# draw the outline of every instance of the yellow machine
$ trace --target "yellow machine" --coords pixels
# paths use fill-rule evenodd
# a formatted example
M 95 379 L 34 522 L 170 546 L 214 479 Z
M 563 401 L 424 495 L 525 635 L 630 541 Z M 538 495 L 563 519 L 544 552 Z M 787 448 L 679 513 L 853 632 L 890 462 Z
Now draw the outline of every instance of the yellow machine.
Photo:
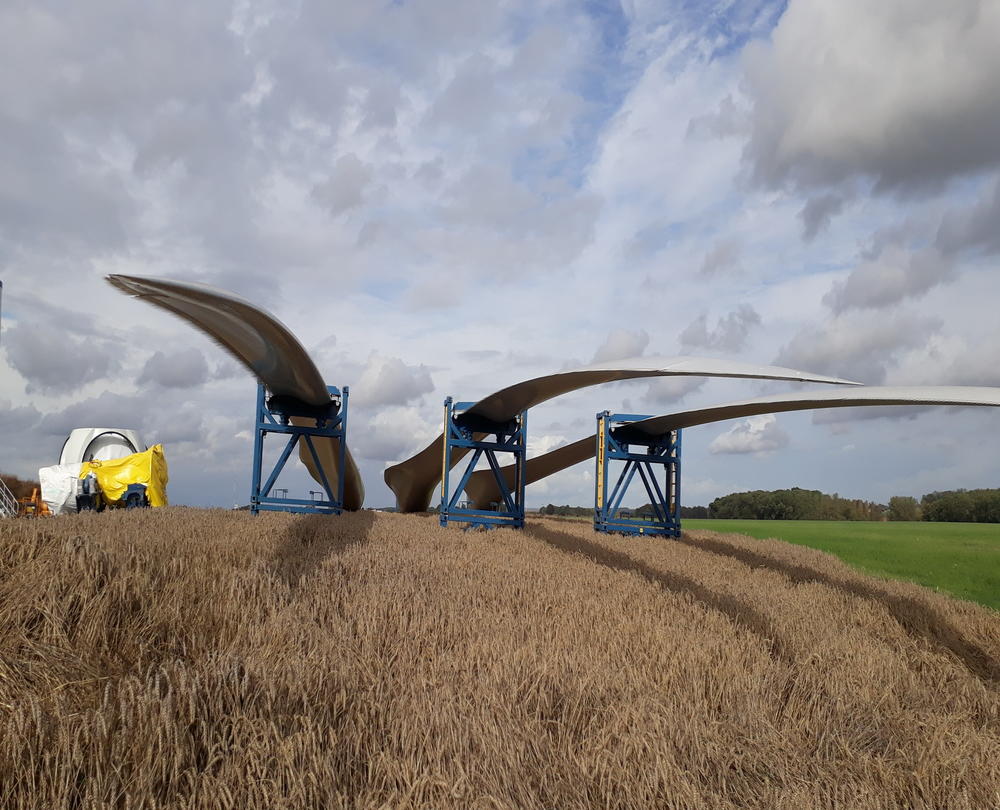
M 35 486 L 30 497 L 23 497 L 18 499 L 18 517 L 35 517 L 48 516 L 51 514 L 47 505 L 41 496 L 39 488 Z

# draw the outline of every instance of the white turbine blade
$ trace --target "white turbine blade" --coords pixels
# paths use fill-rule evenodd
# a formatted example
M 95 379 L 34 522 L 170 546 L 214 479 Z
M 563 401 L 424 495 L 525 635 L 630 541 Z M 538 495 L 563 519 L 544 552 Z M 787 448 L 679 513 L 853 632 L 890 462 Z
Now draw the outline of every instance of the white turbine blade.
M 630 428 L 655 436 L 674 430 L 731 419 L 780 412 L 862 406 L 934 405 L 947 406 L 1000 407 L 1000 388 L 949 386 L 892 387 L 880 386 L 774 395 L 658 416 L 631 423 Z M 596 450 L 596 438 L 594 434 L 526 461 L 525 469 L 526 483 L 530 484 L 593 457 Z M 499 492 L 491 471 L 477 471 L 471 477 L 465 491 L 477 508 L 484 508 L 499 498 Z M 514 467 L 509 465 L 501 469 L 509 487 L 513 484 Z
M 784 368 L 717 359 L 680 356 L 667 358 L 645 357 L 588 366 L 528 380 L 500 390 L 478 401 L 468 412 L 499 422 L 507 421 L 526 409 L 563 394 L 594 385 L 630 379 L 670 376 L 694 376 L 731 377 L 858 385 L 851 381 Z M 433 491 L 440 479 L 443 442 L 443 434 L 413 457 L 386 469 L 384 476 L 386 482 L 396 495 L 398 510 L 406 512 L 427 510 Z M 465 454 L 465 450 L 457 449 L 452 452 L 452 463 L 457 463 Z
M 160 279 L 112 274 L 106 279 L 119 290 L 173 313 L 186 320 L 217 343 L 242 364 L 275 395 L 289 396 L 309 405 L 321 406 L 330 402 L 326 384 L 316 366 L 294 334 L 272 315 L 251 303 L 230 293 L 204 285 Z M 334 490 L 341 474 L 337 464 L 340 440 L 317 436 L 313 440 L 323 471 Z M 349 509 L 360 509 L 364 500 L 364 486 L 356 464 L 348 449 L 346 458 L 344 505 Z M 300 457 L 314 479 L 321 483 L 322 477 L 304 442 L 300 442 Z

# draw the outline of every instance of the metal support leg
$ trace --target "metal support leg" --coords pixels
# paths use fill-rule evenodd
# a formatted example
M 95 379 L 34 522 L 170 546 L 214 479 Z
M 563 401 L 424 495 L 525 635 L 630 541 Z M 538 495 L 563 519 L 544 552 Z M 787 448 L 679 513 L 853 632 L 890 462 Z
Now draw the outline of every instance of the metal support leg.
M 252 514 L 256 515 L 259 511 L 260 483 L 263 460 L 263 439 L 267 432 L 262 422 L 262 413 L 265 408 L 265 389 L 262 383 L 258 383 L 257 392 L 255 418 L 254 451 L 253 459 L 251 501 L 250 505 Z

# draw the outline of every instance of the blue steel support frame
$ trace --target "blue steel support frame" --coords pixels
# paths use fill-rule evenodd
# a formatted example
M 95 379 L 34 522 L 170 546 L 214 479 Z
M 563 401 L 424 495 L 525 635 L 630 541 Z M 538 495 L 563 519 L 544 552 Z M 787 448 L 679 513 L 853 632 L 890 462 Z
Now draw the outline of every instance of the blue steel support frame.
M 468 528 L 478 527 L 489 528 L 502 527 L 523 528 L 525 520 L 524 505 L 527 411 L 523 411 L 508 425 L 496 425 L 496 430 L 490 433 L 477 432 L 456 423 L 456 417 L 471 407 L 474 402 L 455 402 L 450 396 L 444 400 L 444 429 L 440 513 L 440 526 L 446 526 L 451 522 L 465 522 Z M 501 494 L 496 510 L 473 509 L 460 504 L 465 488 L 481 457 L 486 458 Z M 452 454 L 455 447 L 473 451 L 458 484 L 452 489 Z M 511 453 L 515 463 L 514 487 L 508 486 L 497 458 L 497 453 Z M 493 441 L 484 440 L 489 435 L 496 437 Z
M 315 409 L 305 408 L 300 412 L 292 402 L 269 408 L 265 385 L 258 383 L 250 512 L 255 515 L 262 511 L 280 511 L 316 514 L 339 514 L 343 511 L 344 491 L 344 474 L 346 458 L 346 439 L 349 389 L 346 385 L 342 390 L 332 386 L 326 386 L 333 404 L 339 400 L 339 407 L 331 408 L 329 414 L 316 416 Z M 305 443 L 321 476 L 324 498 L 309 500 L 275 496 L 271 494 L 280 475 L 299 441 Z M 312 437 L 339 438 L 339 474 L 336 489 L 331 486 L 324 473 Z M 272 470 L 262 486 L 264 437 L 269 433 L 288 435 L 288 439 Z M 314 426 L 290 424 L 290 418 L 296 416 L 306 416 L 312 420 Z
M 681 532 L 680 503 L 681 457 L 681 430 L 672 431 L 660 436 L 648 438 L 636 433 L 620 438 L 613 436 L 615 427 L 648 418 L 644 415 L 603 412 L 597 414 L 594 528 L 598 532 L 679 537 Z M 653 511 L 648 518 L 622 514 L 621 503 L 637 473 L 644 487 Z M 623 461 L 624 465 L 609 489 L 612 462 Z M 664 481 L 662 488 L 655 468 L 662 468 Z M 644 448 L 644 452 L 632 452 L 632 444 Z

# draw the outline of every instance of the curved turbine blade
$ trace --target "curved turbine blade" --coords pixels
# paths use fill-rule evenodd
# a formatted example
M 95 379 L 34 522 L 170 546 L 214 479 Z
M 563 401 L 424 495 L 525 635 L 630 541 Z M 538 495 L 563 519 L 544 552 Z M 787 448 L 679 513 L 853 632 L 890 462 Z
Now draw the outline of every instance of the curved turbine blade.
M 853 385 L 859 384 L 847 380 L 808 373 L 781 367 L 757 365 L 711 358 L 681 357 L 664 358 L 645 357 L 593 365 L 528 380 L 500 390 L 477 402 L 468 412 L 499 422 L 507 421 L 526 409 L 568 392 L 603 383 L 640 378 L 685 375 L 785 380 Z M 411 458 L 385 469 L 384 479 L 397 496 L 397 509 L 404 512 L 423 511 L 429 507 L 433 491 L 441 477 L 443 434 Z M 452 453 L 452 464 L 456 464 L 468 451 L 456 448 Z
M 965 406 L 1000 406 L 1000 388 L 950 386 L 889 387 L 882 386 L 857 388 L 846 391 L 807 392 L 769 396 L 659 416 L 631 423 L 630 428 L 656 437 L 670 431 L 724 420 L 771 413 L 859 406 L 926 405 Z M 596 450 L 596 436 L 591 435 L 526 461 L 526 483 L 530 484 L 593 457 Z M 465 490 L 476 508 L 486 508 L 500 497 L 492 472 L 484 470 L 473 473 Z M 508 486 L 513 486 L 514 466 L 509 465 L 501 469 Z
M 122 275 L 109 275 L 107 281 L 121 291 L 173 313 L 187 321 L 218 344 L 243 365 L 274 394 L 292 397 L 306 404 L 319 406 L 330 402 L 324 379 L 304 348 L 292 332 L 272 315 L 251 303 L 230 293 L 204 285 L 170 280 Z M 335 489 L 341 473 L 337 466 L 339 439 L 313 438 L 321 467 Z M 345 508 L 360 509 L 364 499 L 364 487 L 356 463 L 348 450 L 346 454 L 345 487 Z M 305 444 L 300 442 L 300 457 L 314 479 L 321 483 L 322 477 Z M 293 419 L 293 424 L 307 424 L 299 419 Z

